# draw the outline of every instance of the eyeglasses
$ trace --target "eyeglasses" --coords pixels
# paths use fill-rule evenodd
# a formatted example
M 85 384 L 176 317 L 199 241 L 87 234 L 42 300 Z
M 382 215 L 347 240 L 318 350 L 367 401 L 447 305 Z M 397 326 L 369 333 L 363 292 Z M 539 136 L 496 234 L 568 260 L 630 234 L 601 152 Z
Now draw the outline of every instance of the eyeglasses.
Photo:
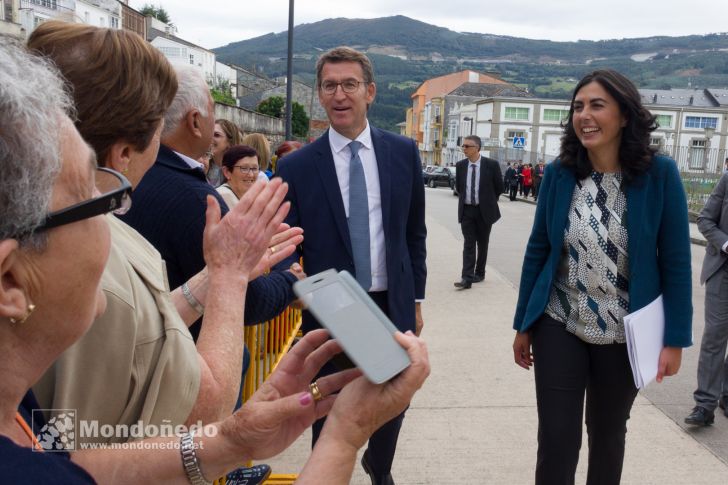
M 73 205 L 64 209 L 50 213 L 36 231 L 42 231 L 111 212 L 118 215 L 126 213 L 131 206 L 131 198 L 132 188 L 130 182 L 121 174 L 108 168 L 98 167 L 95 176 L 96 186 L 102 195 Z
M 460 147 L 465 148 L 473 148 L 478 146 L 475 145 L 470 145 L 464 144 Z
M 233 168 L 237 168 L 242 174 L 250 174 L 257 173 L 260 169 L 257 167 L 234 166 Z
M 325 94 L 329 95 L 333 95 L 336 91 L 338 86 L 341 86 L 343 92 L 350 94 L 356 92 L 360 84 L 368 84 L 368 81 L 358 81 L 353 79 L 349 79 L 341 82 L 325 81 L 321 84 L 321 89 Z

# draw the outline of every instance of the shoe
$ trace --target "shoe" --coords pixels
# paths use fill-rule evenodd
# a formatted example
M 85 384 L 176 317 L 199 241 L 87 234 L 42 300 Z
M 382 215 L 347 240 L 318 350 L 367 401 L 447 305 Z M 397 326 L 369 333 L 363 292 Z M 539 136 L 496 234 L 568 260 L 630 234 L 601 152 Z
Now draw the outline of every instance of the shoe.
M 454 283 L 454 286 L 461 289 L 470 289 L 472 285 L 472 282 L 464 279 L 462 280 Z
M 725 416 L 728 417 L 728 397 L 722 397 L 719 401 L 719 406 L 723 411 Z
M 705 426 L 713 424 L 714 420 L 714 412 L 700 406 L 695 406 L 690 414 L 685 418 L 684 422 L 687 424 L 699 426 Z
M 269 465 L 265 464 L 261 464 L 250 467 L 245 467 L 239 468 L 227 474 L 226 479 L 226 485 L 257 485 L 261 484 L 268 479 L 271 473 L 271 469 Z
M 472 283 L 478 283 L 484 281 L 484 276 L 479 275 L 475 275 L 472 279 Z
M 364 452 L 361 460 L 361 464 L 364 470 L 370 478 L 372 485 L 395 485 L 392 477 L 390 472 L 382 477 L 376 477 L 373 473 L 370 465 L 368 461 L 368 450 Z

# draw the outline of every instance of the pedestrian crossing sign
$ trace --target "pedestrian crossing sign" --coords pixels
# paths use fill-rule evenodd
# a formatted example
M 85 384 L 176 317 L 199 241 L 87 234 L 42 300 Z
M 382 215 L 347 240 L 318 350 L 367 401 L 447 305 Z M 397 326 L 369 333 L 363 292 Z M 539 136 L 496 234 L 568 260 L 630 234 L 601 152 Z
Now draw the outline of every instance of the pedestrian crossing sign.
M 525 137 L 514 137 L 513 140 L 513 148 L 524 148 L 525 146 Z

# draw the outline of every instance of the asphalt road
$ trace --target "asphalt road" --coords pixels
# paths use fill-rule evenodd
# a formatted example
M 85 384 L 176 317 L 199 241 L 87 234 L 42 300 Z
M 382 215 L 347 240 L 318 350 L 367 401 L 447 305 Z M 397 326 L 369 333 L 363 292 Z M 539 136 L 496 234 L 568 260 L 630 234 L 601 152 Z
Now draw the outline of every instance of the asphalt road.
M 662 384 L 652 383 L 642 394 L 666 415 L 684 429 L 687 435 L 695 439 L 723 461 L 728 464 L 728 419 L 717 412 L 715 424 L 704 428 L 695 428 L 684 424 L 683 420 L 694 405 L 692 394 L 695 388 L 698 353 L 704 325 L 704 289 L 698 281 L 705 250 L 702 246 L 692 244 L 693 304 L 694 313 L 693 322 L 694 345 L 683 352 L 682 366 L 678 375 L 665 380 Z M 519 201 L 511 202 L 503 195 L 500 200 L 501 219 L 494 226 L 491 233 L 487 266 L 496 269 L 517 289 L 519 285 L 521 266 L 535 211 L 535 205 Z M 462 237 L 457 218 L 457 199 L 448 188 L 426 188 L 427 214 L 448 229 L 461 242 Z M 453 264 L 452 282 L 460 280 L 460 262 Z M 429 247 L 430 253 L 438 248 Z M 502 322 L 509 327 L 512 322 Z

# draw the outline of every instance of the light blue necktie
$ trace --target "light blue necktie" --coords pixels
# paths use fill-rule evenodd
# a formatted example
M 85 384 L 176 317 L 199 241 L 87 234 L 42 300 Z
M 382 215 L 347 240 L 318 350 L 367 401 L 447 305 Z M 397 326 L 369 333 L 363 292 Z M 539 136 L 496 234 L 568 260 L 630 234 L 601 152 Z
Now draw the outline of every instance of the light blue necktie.
M 358 153 L 362 145 L 359 141 L 353 141 L 348 144 L 351 154 L 349 177 L 349 213 L 348 224 L 354 262 L 356 279 L 364 290 L 368 291 L 371 287 L 371 264 L 368 197 L 365 177 L 362 163 Z

